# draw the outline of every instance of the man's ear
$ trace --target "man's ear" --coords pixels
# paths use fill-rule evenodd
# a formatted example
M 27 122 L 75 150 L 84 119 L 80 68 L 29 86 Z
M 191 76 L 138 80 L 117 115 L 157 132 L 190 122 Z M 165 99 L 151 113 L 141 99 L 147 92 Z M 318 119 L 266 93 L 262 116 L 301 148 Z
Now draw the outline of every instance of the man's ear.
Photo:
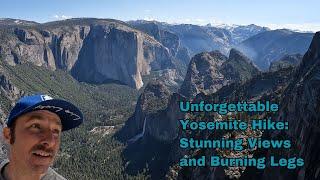
M 8 145 L 9 143 L 10 145 L 11 134 L 10 129 L 8 127 L 4 127 L 3 130 L 3 135 L 4 139 Z

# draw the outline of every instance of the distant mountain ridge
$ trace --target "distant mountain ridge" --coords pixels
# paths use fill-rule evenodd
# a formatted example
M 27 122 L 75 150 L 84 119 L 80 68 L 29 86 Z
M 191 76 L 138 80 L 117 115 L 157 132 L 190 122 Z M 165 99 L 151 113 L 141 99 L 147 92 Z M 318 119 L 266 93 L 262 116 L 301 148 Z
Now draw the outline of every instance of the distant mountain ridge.
M 239 50 L 247 56 L 262 70 L 267 70 L 272 62 L 279 59 L 287 54 L 304 54 L 306 51 L 314 33 L 304 33 L 286 29 L 272 30 L 266 27 L 263 27 L 252 24 L 246 26 L 236 25 L 230 26 L 226 25 L 218 26 L 213 26 L 209 24 L 204 26 L 189 24 L 170 24 L 161 22 L 140 20 L 136 21 L 128 21 L 132 26 L 145 32 L 152 36 L 151 30 L 157 29 L 160 31 L 165 31 L 171 34 L 175 35 L 176 42 L 182 51 L 190 57 L 202 52 L 208 52 L 218 50 L 227 56 L 231 48 L 235 48 Z
M 227 55 L 229 51 L 233 46 L 250 37 L 256 34 L 269 30 L 268 28 L 264 27 L 257 26 L 252 24 L 247 26 L 223 27 L 217 27 L 210 25 L 203 26 L 190 24 L 171 24 L 155 21 L 150 21 L 138 20 L 136 21 L 128 21 L 132 26 L 141 30 L 151 35 L 150 33 L 150 25 L 151 27 L 170 32 L 178 36 L 180 40 L 180 45 L 188 49 L 190 56 L 206 51 L 218 50 Z
M 314 34 L 312 33 L 300 33 L 285 29 L 277 30 L 268 31 L 255 35 L 251 37 L 239 44 L 236 48 L 251 58 L 258 67 L 263 70 L 267 70 L 272 62 L 279 59 L 288 54 L 303 54 L 306 52 Z

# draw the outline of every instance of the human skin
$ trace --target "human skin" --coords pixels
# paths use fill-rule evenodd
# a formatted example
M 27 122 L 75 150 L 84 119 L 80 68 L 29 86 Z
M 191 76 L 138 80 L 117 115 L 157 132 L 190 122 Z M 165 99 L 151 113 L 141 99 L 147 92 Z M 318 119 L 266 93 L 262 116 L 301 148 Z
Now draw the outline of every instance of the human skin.
M 39 110 L 24 114 L 16 119 L 14 132 L 10 132 L 10 130 L 7 126 L 3 130 L 3 135 L 6 142 L 10 145 L 9 150 L 9 163 L 5 169 L 4 174 L 8 179 L 17 180 L 33 180 L 40 179 L 46 172 L 53 163 L 60 146 L 60 136 L 62 129 L 61 121 L 57 114 L 51 112 L 46 110 Z M 9 140 L 13 137 L 11 133 L 14 133 L 14 142 Z

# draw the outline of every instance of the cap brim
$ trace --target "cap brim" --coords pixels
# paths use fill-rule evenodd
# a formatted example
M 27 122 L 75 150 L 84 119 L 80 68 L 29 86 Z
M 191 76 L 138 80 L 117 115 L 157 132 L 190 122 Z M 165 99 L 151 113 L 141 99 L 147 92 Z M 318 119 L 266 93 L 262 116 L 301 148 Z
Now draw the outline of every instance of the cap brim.
M 43 101 L 33 105 L 20 112 L 14 117 L 12 118 L 15 118 L 24 114 L 30 112 L 38 110 L 47 110 L 56 114 L 60 117 L 62 126 L 62 131 L 65 131 L 76 127 L 80 125 L 83 121 L 83 115 L 82 113 L 76 106 L 69 102 L 64 100 L 56 99 L 51 99 L 49 100 Z

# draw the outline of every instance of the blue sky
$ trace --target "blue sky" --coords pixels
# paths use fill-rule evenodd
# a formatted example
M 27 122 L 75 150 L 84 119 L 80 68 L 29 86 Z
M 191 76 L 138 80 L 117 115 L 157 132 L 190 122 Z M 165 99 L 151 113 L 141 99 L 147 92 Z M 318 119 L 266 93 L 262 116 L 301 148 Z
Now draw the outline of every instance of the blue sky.
M 51 21 L 73 17 L 86 17 L 109 18 L 117 19 L 126 21 L 140 19 L 164 21 L 164 22 L 175 23 L 208 24 L 206 23 L 217 24 L 223 23 L 228 24 L 252 24 L 264 25 L 273 28 L 278 28 L 285 27 L 306 30 L 320 31 L 320 18 L 319 14 L 320 0 L 301 1 L 293 0 L 212 0 L 119 0 L 53 0 L 49 1 L 43 0 L 14 0 L 6 1 L 0 0 L 0 18 L 14 18 L 30 20 L 41 22 Z

